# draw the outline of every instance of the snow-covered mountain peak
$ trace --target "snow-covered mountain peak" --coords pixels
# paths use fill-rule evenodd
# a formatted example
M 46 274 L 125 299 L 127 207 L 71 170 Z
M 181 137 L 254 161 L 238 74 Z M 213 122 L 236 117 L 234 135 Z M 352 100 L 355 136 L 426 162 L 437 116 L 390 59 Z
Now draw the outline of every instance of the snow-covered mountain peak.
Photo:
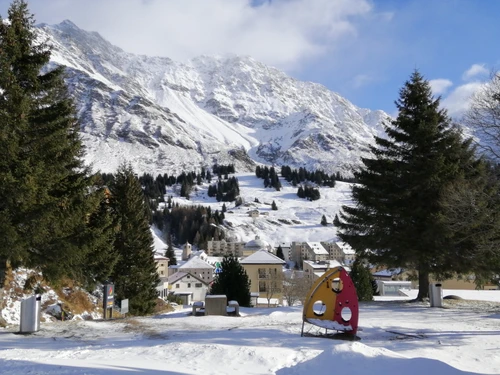
M 375 135 L 382 131 L 381 123 L 390 117 L 381 111 L 373 111 L 358 108 L 348 101 L 320 84 L 296 80 L 278 69 L 267 66 L 248 56 L 227 55 L 219 56 L 200 56 L 184 62 L 176 62 L 166 57 L 152 57 L 128 53 L 110 43 L 97 33 L 84 31 L 67 19 L 58 25 L 39 25 L 40 34 L 53 46 L 52 62 L 67 67 L 69 88 L 75 98 L 82 125 L 82 136 L 88 151 L 88 161 L 101 170 L 113 171 L 119 162 L 130 161 L 139 171 L 160 172 L 216 163 L 234 163 L 242 170 L 253 169 L 256 162 L 270 164 L 287 164 L 294 167 L 319 168 L 329 172 L 349 172 L 351 167 L 359 164 L 361 156 L 366 155 Z

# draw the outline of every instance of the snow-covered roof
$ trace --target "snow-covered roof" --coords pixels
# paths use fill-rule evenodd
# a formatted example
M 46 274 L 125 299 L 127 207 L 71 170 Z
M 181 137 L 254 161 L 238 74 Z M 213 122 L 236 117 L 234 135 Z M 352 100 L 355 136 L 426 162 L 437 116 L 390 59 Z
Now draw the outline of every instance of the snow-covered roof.
M 316 262 L 309 260 L 304 260 L 303 262 L 308 264 L 309 265 L 314 269 L 330 269 L 335 267 L 342 266 L 342 264 L 336 260 L 328 260 L 317 262 Z
M 168 281 L 171 285 L 172 284 L 176 282 L 181 279 L 189 273 L 183 272 L 177 272 L 172 275 L 168 277 Z
M 249 256 L 245 258 L 240 261 L 241 264 L 285 264 L 285 261 L 278 257 L 273 254 L 272 254 L 265 250 L 260 250 Z
M 378 283 L 381 283 L 385 285 L 398 285 L 411 286 L 411 281 L 402 281 L 384 280 L 377 280 Z
M 291 243 L 289 242 L 281 242 L 279 243 L 274 247 L 278 248 L 276 247 L 281 246 L 283 248 L 291 248 Z
M 182 272 L 180 271 L 168 277 L 168 280 L 169 284 L 173 284 L 180 280 L 189 275 L 191 277 L 192 277 L 198 281 L 204 283 L 205 285 L 209 285 L 208 284 L 207 282 L 192 274 L 188 272 Z
M 256 236 L 255 239 L 248 242 L 244 245 L 244 248 L 247 249 L 264 249 L 269 247 L 269 243 L 263 240 L 261 240 L 259 236 Z
M 399 269 L 386 269 L 378 271 L 374 273 L 372 273 L 373 276 L 382 277 L 391 277 L 395 275 L 399 275 L 402 271 L 402 270 L 398 268 Z
M 307 242 L 308 246 L 313 250 L 314 254 L 319 255 L 328 255 L 329 253 L 323 246 L 320 242 Z
M 348 244 L 344 242 L 336 242 L 336 244 L 339 248 L 343 250 L 344 254 L 348 254 L 351 255 L 355 254 L 355 250 L 351 249 L 353 248 Z
M 154 257 L 154 259 L 158 261 L 161 260 L 168 260 L 170 259 L 166 257 L 158 254 L 155 254 Z
M 204 268 L 209 269 L 214 269 L 214 267 L 198 257 L 197 258 L 196 256 L 191 258 L 185 263 L 181 266 L 180 265 L 179 269 L 200 269 Z

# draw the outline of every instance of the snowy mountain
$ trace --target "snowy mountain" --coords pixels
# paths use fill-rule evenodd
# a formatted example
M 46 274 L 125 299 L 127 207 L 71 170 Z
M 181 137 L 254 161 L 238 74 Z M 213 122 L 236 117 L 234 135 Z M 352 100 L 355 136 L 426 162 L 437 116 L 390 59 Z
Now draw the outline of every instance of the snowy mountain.
M 383 112 L 358 108 L 340 96 L 319 84 L 295 80 L 279 70 L 260 63 L 249 57 L 234 56 L 218 57 L 203 56 L 181 63 L 165 57 L 148 57 L 125 52 L 102 38 L 98 33 L 84 31 L 68 20 L 56 25 L 39 24 L 40 38 L 53 46 L 52 63 L 67 66 L 67 84 L 76 101 L 83 139 L 87 150 L 87 161 L 105 172 L 113 171 L 119 162 L 128 161 L 140 172 L 161 172 L 184 169 L 191 170 L 201 165 L 234 163 L 239 171 L 254 170 L 255 163 L 282 164 L 311 169 L 320 168 L 328 172 L 347 172 L 360 163 L 360 157 L 367 154 L 369 144 L 373 143 L 373 136 L 381 133 L 382 123 L 390 117 Z

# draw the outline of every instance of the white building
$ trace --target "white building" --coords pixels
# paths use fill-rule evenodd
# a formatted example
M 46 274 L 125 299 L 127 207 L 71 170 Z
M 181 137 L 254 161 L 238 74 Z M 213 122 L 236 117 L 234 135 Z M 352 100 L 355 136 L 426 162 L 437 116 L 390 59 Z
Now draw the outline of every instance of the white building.
M 275 246 L 274 250 L 274 254 L 277 254 L 278 247 L 281 247 L 282 251 L 283 251 L 284 259 L 287 262 L 291 260 L 292 258 L 291 249 L 292 251 L 292 244 L 289 242 L 280 242 Z
M 310 260 L 315 262 L 324 261 L 329 259 L 329 253 L 320 242 L 292 242 L 291 248 L 292 260 L 300 264 L 301 261 L 306 260 Z
M 336 242 L 335 244 L 340 248 L 343 255 L 343 263 L 346 265 L 352 265 L 355 259 L 355 252 L 350 245 L 344 242 Z
M 230 255 L 230 254 L 236 257 L 239 257 L 243 255 L 243 248 L 246 242 L 229 242 L 225 240 L 216 241 L 212 240 L 207 242 L 207 252 L 208 256 L 213 256 L 220 255 L 218 256 Z
M 181 257 L 183 261 L 188 261 L 191 256 L 192 250 L 192 246 L 189 242 L 185 242 L 187 243 L 183 246 L 182 257 Z
M 314 281 L 323 275 L 327 270 L 340 266 L 342 266 L 341 263 L 336 260 L 329 260 L 316 262 L 308 260 L 303 260 L 303 268 L 304 276 L 307 280 Z
M 160 279 L 160 281 L 156 288 L 158 295 L 162 298 L 166 297 L 168 290 L 168 273 L 169 265 L 168 267 L 169 259 L 161 255 L 155 254 L 154 257 L 156 264 L 157 273 Z
M 201 280 L 209 284 L 213 281 L 214 273 L 215 268 L 211 265 L 205 261 L 198 257 L 193 257 L 185 263 L 178 267 L 178 272 L 190 273 L 190 274 L 195 276 Z
M 209 287 L 208 283 L 189 273 L 183 272 L 178 272 L 168 278 L 169 288 L 170 292 L 183 298 L 183 302 L 188 305 L 193 302 L 200 301 L 204 301 Z

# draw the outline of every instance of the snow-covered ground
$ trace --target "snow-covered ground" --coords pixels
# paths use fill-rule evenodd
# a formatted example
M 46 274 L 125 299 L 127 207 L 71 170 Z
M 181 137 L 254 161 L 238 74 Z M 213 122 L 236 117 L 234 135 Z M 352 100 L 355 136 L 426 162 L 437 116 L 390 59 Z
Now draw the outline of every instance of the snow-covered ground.
M 306 336 L 301 338 L 302 312 L 300 307 L 282 307 L 274 309 L 242 309 L 242 317 L 189 316 L 190 308 L 162 315 L 109 321 L 93 320 L 42 322 L 40 331 L 30 335 L 15 334 L 20 328 L 15 324 L 0 330 L 0 375 L 34 374 L 94 375 L 157 374 L 177 375 L 192 374 L 277 374 L 282 375 L 301 374 L 358 374 L 385 375 L 392 374 L 419 375 L 423 373 L 444 375 L 459 374 L 500 374 L 500 357 L 497 353 L 500 346 L 500 291 L 443 290 L 443 295 L 457 295 L 465 300 L 444 300 L 444 308 L 430 308 L 428 303 L 410 303 L 406 301 L 416 296 L 416 290 L 411 290 L 406 297 L 377 297 L 373 303 L 360 303 L 359 341 L 345 341 Z M 249 205 L 237 208 L 227 203 L 226 219 L 233 228 L 230 234 L 243 241 L 252 240 L 256 234 L 271 244 L 290 241 L 327 241 L 336 239 L 336 230 L 331 224 L 325 227 L 320 225 L 321 215 L 325 215 L 330 223 L 342 204 L 351 204 L 349 184 L 339 182 L 335 188 L 321 188 L 321 200 L 313 202 L 296 199 L 296 188 L 285 185 L 280 192 L 263 188 L 262 181 L 249 174 L 238 174 L 242 196 Z M 206 196 L 206 185 L 193 192 L 189 201 L 174 196 L 174 203 L 210 205 L 214 209 L 220 209 L 222 204 Z M 156 251 L 163 251 L 166 246 L 158 232 L 154 230 Z M 248 217 L 248 211 L 254 207 L 267 214 L 255 219 Z M 309 334 L 317 334 L 324 331 L 306 324 L 305 331 Z M 269 208 L 274 199 L 278 207 L 276 212 Z M 291 224 L 282 223 L 279 219 L 288 220 Z M 254 203 L 256 197 L 262 203 Z M 177 249 L 178 260 L 181 250 Z
M 491 302 L 445 300 L 445 308 L 431 308 L 425 303 L 409 303 L 405 301 L 378 301 L 360 304 L 360 341 L 345 341 L 299 335 L 302 323 L 300 307 L 284 307 L 273 309 L 242 309 L 242 317 L 188 316 L 189 309 L 157 316 L 110 321 L 75 321 L 42 323 L 40 331 L 30 335 L 15 335 L 16 327 L 0 330 L 0 373 L 4 375 L 33 374 L 97 374 L 101 375 L 148 374 L 180 375 L 185 374 L 288 374 L 370 374 L 374 375 L 401 374 L 409 375 L 434 374 L 500 374 L 500 331 L 498 327 L 500 316 L 500 291 L 487 292 Z M 476 299 L 476 291 L 452 291 L 455 295 Z M 315 326 L 306 325 L 305 330 L 308 334 L 321 333 Z

